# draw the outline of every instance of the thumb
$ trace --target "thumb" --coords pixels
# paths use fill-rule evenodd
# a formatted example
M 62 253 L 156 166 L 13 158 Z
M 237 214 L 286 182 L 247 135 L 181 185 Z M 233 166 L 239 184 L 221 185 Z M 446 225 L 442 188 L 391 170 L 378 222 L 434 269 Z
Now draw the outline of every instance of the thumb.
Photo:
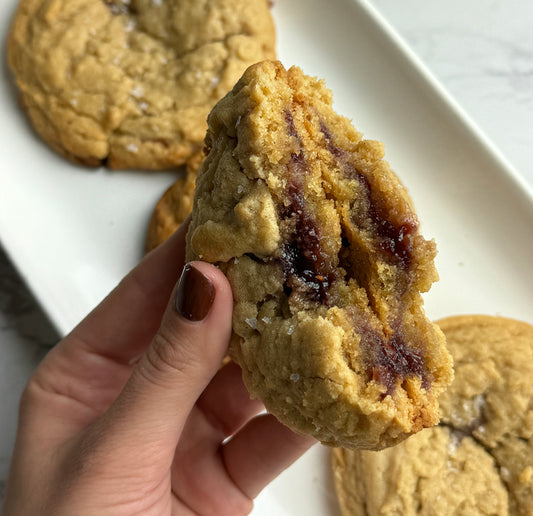
M 168 304 L 159 330 L 134 370 L 123 390 L 104 417 L 105 434 L 115 446 L 119 443 L 135 450 L 135 456 L 142 449 L 161 452 L 170 461 L 188 415 L 201 393 L 215 374 L 226 351 L 231 334 L 232 295 L 230 286 L 221 271 L 212 265 L 202 262 L 193 262 L 186 265 Z

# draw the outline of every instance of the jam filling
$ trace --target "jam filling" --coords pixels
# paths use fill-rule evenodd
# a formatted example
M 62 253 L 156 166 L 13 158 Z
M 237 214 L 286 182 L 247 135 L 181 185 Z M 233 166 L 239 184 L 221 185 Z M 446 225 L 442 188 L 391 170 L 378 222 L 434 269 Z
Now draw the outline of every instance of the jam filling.
M 347 178 L 358 180 L 364 194 L 364 205 L 366 205 L 366 217 L 359 215 L 352 218 L 353 223 L 361 228 L 365 226 L 365 218 L 370 221 L 372 228 L 376 235 L 377 246 L 386 262 L 396 265 L 405 270 L 409 269 L 412 261 L 413 245 L 412 236 L 418 228 L 416 220 L 407 219 L 400 225 L 393 224 L 388 218 L 374 198 L 370 182 L 365 174 L 358 170 L 349 160 L 348 153 L 334 145 L 331 133 L 322 122 L 321 131 L 327 143 L 328 149 L 337 159 L 341 165 Z
M 281 265 L 289 291 L 301 293 L 313 301 L 328 305 L 330 301 L 329 287 L 338 277 L 338 270 L 331 265 L 332 260 L 321 248 L 321 230 L 304 197 L 305 178 L 308 171 L 304 153 L 302 149 L 297 153 L 292 153 L 287 168 L 287 184 L 285 192 L 288 201 L 280 208 L 280 219 L 291 221 L 292 227 L 291 235 L 281 248 Z M 393 394 L 399 380 L 403 381 L 406 377 L 420 377 L 425 390 L 430 388 L 430 376 L 424 364 L 423 353 L 409 346 L 398 325 L 393 325 L 391 335 L 385 335 L 371 325 L 366 314 L 358 312 L 352 307 L 355 330 L 362 336 L 360 347 L 369 382 L 373 380 L 384 386 L 386 390 L 382 397 Z M 400 225 L 396 225 L 389 221 L 374 198 L 368 178 L 351 163 L 347 153 L 333 144 L 331 134 L 323 124 L 321 129 L 330 151 L 340 163 L 347 177 L 356 179 L 362 187 L 363 197 L 359 201 L 366 207 L 358 217 L 362 220 L 354 220 L 361 227 L 368 227 L 368 220 L 376 237 L 376 247 L 387 262 L 396 264 L 404 270 L 409 268 L 412 260 L 412 235 L 417 229 L 417 224 L 409 220 Z M 292 114 L 286 111 L 285 116 L 288 134 L 302 146 L 302 140 L 295 126 Z M 343 242 L 343 248 L 349 247 L 349 242 Z
M 287 166 L 288 176 L 286 191 L 288 203 L 282 207 L 280 217 L 285 220 L 292 219 L 294 228 L 289 238 L 282 247 L 281 258 L 281 265 L 288 285 L 292 290 L 303 293 L 310 299 L 322 304 L 329 304 L 329 289 L 337 274 L 328 255 L 324 252 L 320 243 L 321 237 L 321 230 L 312 213 L 308 208 L 304 195 L 304 187 L 305 177 L 308 172 L 304 155 L 302 150 L 297 154 L 293 152 Z M 295 128 L 292 114 L 288 112 L 285 114 L 289 135 L 301 142 L 301 139 Z
M 411 266 L 413 253 L 413 234 L 419 229 L 416 219 L 407 218 L 399 225 L 391 222 L 382 206 L 375 197 L 368 177 L 355 167 L 346 151 L 334 145 L 331 133 L 325 124 L 321 122 L 321 131 L 325 139 L 328 149 L 337 160 L 347 178 L 354 179 L 359 183 L 361 192 L 358 206 L 363 208 L 355 211 L 351 221 L 360 228 L 370 227 L 375 236 L 375 245 L 383 260 L 407 272 Z M 425 390 L 430 389 L 430 374 L 425 366 L 422 351 L 410 347 L 398 324 L 392 324 L 392 331 L 390 335 L 384 335 L 372 328 L 369 322 L 358 330 L 362 336 L 361 349 L 368 377 L 384 386 L 387 390 L 383 396 L 390 395 L 394 392 L 398 380 L 402 380 L 408 377 L 419 377 Z M 358 314 L 356 326 L 365 320 L 364 314 Z
M 289 238 L 282 247 L 281 260 L 282 269 L 289 285 L 293 290 L 302 291 L 312 300 L 326 305 L 329 300 L 329 288 L 335 277 L 335 272 L 327 255 L 322 249 L 320 242 L 321 238 L 321 231 L 315 219 L 307 208 L 303 192 L 304 176 L 307 172 L 305 161 L 302 151 L 298 155 L 292 154 L 288 167 L 289 177 L 286 193 L 290 203 L 282 209 L 281 218 L 286 219 L 293 218 L 294 229 Z
M 393 393 L 398 379 L 404 379 L 408 377 L 417 377 L 421 378 L 423 388 L 429 389 L 430 383 L 424 363 L 423 358 L 423 354 L 419 351 L 408 347 L 403 336 L 400 332 L 396 331 L 389 339 L 383 339 L 380 345 L 373 351 L 373 355 L 368 365 L 369 369 L 372 373 L 372 379 L 385 386 L 387 390 L 384 396 L 389 395 Z
M 424 364 L 422 351 L 410 348 L 407 344 L 404 336 L 399 328 L 393 328 L 393 333 L 388 337 L 383 335 L 369 324 L 364 322 L 366 318 L 363 314 L 353 313 L 356 330 L 361 336 L 361 350 L 369 381 L 373 380 L 384 386 L 386 390 L 382 397 L 393 394 L 398 380 L 403 380 L 408 377 L 420 377 L 424 389 L 429 390 L 431 383 L 431 378 Z

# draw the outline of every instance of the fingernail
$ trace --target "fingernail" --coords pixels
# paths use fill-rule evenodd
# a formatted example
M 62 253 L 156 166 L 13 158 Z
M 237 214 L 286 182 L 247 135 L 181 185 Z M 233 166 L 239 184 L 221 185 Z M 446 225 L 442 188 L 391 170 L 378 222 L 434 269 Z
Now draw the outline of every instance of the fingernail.
M 191 264 L 187 264 L 184 268 L 180 278 L 175 303 L 176 309 L 183 317 L 191 321 L 199 321 L 204 319 L 207 315 L 211 307 L 215 297 L 215 287 L 209 279 Z

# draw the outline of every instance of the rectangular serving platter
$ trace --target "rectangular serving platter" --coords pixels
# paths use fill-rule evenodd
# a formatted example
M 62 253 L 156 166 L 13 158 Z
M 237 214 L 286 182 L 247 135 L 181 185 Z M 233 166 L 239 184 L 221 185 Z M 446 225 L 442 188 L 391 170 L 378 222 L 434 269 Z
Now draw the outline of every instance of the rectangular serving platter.
M 533 323 L 533 238 L 533 195 L 529 187 L 469 119 L 374 8 L 366 0 L 277 0 L 273 9 L 278 35 L 278 54 L 285 66 L 296 64 L 308 74 L 323 78 L 333 93 L 336 110 L 350 118 L 365 137 L 385 142 L 387 159 L 409 190 L 422 222 L 423 234 L 437 241 L 440 280 L 425 297 L 427 313 L 434 319 L 461 313 L 482 313 L 511 317 Z M 95 170 L 76 167 L 55 154 L 39 141 L 18 106 L 10 74 L 4 62 L 0 83 L 2 162 L 0 169 L 0 238 L 5 249 L 59 332 L 64 335 L 91 310 L 142 257 L 146 229 L 155 202 L 176 177 L 176 173 Z M 253 515 L 317 515 L 338 514 L 330 467 L 330 450 L 318 445 L 278 478 L 257 499 Z M 5 37 L 17 0 L 5 0 L 0 7 L 5 56 Z

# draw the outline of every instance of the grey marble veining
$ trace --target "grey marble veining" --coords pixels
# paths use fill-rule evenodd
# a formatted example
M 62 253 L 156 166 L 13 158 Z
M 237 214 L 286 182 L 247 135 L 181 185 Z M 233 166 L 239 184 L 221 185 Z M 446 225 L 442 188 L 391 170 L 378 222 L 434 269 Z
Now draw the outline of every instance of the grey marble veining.
M 0 247 L 0 330 L 3 334 L 10 331 L 28 344 L 38 348 L 51 346 L 57 341 L 58 335 L 42 311 L 37 305 L 34 298 L 27 288 L 4 252 Z
M 7 476 L 11 452 L 14 442 L 17 421 L 18 401 L 28 377 L 50 347 L 58 340 L 58 336 L 15 270 L 2 249 L 0 248 L 0 391 L 2 395 L 0 406 L 0 495 L 4 488 L 4 480 Z
M 533 3 L 523 0 L 464 1 L 460 0 L 450 0 L 444 3 L 426 2 L 419 0 L 371 0 L 373 4 L 398 31 L 415 52 L 470 116 L 529 183 L 533 185 L 533 165 L 530 156 L 533 140 L 533 133 L 530 128 L 533 116 L 533 33 L 531 29 L 533 22 Z
M 531 161 L 533 104 L 533 2 L 526 0 L 449 0 L 445 2 L 429 2 L 422 0 L 372 0 L 372 4 L 389 20 L 423 61 L 477 124 L 484 131 L 529 183 L 533 188 L 533 166 Z M 0 500 L 3 493 L 16 427 L 18 400 L 27 379 L 46 351 L 57 341 L 58 337 L 0 247 L 0 391 L 2 395 L 0 406 Z

